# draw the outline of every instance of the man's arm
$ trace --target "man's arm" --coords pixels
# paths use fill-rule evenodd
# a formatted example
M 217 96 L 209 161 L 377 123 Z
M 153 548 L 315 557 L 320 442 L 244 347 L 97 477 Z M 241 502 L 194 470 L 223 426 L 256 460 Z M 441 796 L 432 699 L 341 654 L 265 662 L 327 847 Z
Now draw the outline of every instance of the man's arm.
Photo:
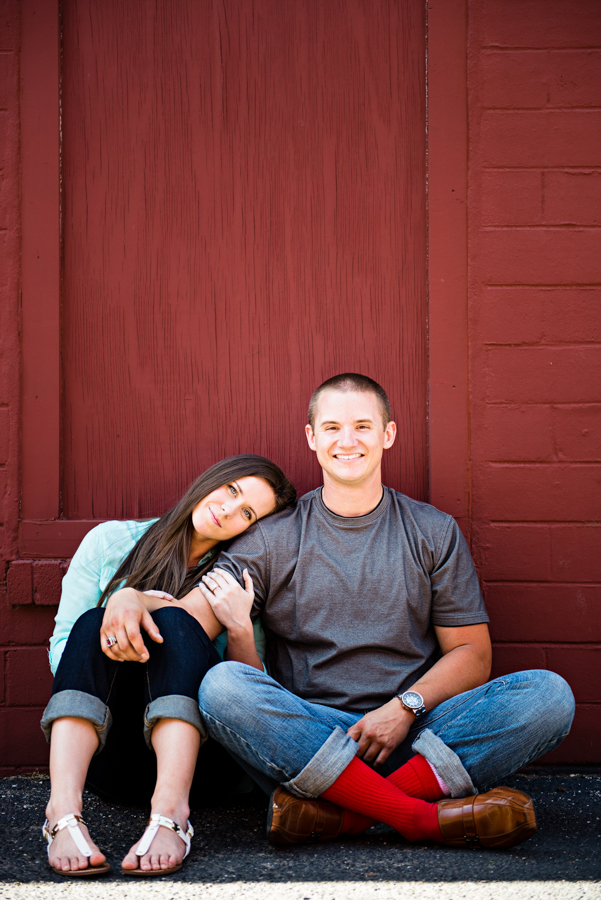
M 489 679 L 491 664 L 491 647 L 488 627 L 485 623 L 461 627 L 448 627 L 434 626 L 436 634 L 443 656 L 411 687 L 423 696 L 426 709 L 431 709 L 447 699 L 485 683 Z M 395 697 L 381 707 L 367 714 L 348 730 L 347 734 L 359 743 L 358 755 L 367 762 L 384 763 L 390 754 L 406 737 L 415 720 L 415 715 L 404 708 L 399 699 Z

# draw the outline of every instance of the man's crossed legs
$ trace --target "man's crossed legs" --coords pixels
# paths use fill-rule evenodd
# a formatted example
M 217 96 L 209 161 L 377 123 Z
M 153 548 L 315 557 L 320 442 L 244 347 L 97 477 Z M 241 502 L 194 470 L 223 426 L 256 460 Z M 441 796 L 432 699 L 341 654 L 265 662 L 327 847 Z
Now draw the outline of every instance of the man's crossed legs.
M 508 846 L 530 836 L 536 828 L 529 798 L 519 792 L 500 788 L 480 796 L 509 775 L 558 746 L 569 732 L 575 709 L 571 689 L 561 677 L 543 669 L 510 674 L 449 699 L 418 719 L 407 737 L 377 772 L 356 757 L 358 744 L 345 732 L 363 716 L 308 702 L 292 694 L 266 674 L 241 663 L 230 662 L 215 667 L 206 674 L 199 692 L 200 708 L 211 736 L 224 745 L 247 769 L 268 794 L 276 789 L 270 817 L 272 832 L 301 819 L 309 823 L 306 835 L 294 825 L 280 842 L 361 832 L 378 820 L 390 825 L 410 840 L 431 840 L 447 843 L 486 843 L 490 846 Z M 274 807 L 281 820 L 273 824 Z M 441 800 L 447 796 L 471 800 Z

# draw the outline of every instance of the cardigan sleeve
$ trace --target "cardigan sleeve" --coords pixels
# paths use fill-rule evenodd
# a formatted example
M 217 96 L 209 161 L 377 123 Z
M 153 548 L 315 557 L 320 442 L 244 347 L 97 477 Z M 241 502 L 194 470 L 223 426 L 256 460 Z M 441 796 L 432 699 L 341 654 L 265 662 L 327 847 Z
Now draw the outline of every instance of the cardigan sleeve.
M 103 541 L 102 526 L 97 526 L 86 535 L 72 559 L 69 568 L 62 581 L 61 599 L 55 621 L 55 629 L 50 641 L 49 657 L 51 670 L 55 673 L 67 640 L 74 623 L 84 612 L 95 607 L 102 593 L 100 585 L 103 559 Z

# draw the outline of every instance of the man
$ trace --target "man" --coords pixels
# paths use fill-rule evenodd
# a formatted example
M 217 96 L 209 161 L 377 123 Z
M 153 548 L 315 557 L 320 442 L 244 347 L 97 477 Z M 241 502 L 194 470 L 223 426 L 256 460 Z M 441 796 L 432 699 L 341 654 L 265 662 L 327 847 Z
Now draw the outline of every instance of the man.
M 575 708 L 571 691 L 561 677 L 546 671 L 517 673 L 489 683 L 491 653 L 486 613 L 467 546 L 453 518 L 381 485 L 382 453 L 393 445 L 397 431 L 384 390 L 368 377 L 346 373 L 324 382 L 311 397 L 306 437 L 323 470 L 323 486 L 303 497 L 296 508 L 257 523 L 219 557 L 219 566 L 242 583 L 247 568 L 255 587 L 253 617 L 260 614 L 269 638 L 269 675 L 239 663 L 225 663 L 208 672 L 198 697 L 209 733 L 227 747 L 272 795 L 268 823 L 269 838 L 275 845 L 330 838 L 342 833 L 360 833 L 377 820 L 391 825 L 409 840 L 506 847 L 528 838 L 537 828 L 530 798 L 518 791 L 489 787 L 560 743 L 569 730 Z M 216 598 L 227 589 L 226 580 L 216 573 L 204 579 Z

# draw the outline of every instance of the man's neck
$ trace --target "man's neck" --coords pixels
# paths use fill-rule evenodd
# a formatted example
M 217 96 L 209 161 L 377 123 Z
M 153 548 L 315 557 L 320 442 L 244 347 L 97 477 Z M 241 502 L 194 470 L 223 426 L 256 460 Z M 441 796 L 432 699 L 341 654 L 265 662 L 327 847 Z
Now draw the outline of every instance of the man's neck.
M 376 508 L 382 499 L 383 489 L 379 475 L 368 485 L 346 485 L 335 482 L 328 478 L 324 478 L 324 485 L 322 493 L 322 501 L 328 509 L 337 515 L 345 517 L 356 517 L 366 515 Z

